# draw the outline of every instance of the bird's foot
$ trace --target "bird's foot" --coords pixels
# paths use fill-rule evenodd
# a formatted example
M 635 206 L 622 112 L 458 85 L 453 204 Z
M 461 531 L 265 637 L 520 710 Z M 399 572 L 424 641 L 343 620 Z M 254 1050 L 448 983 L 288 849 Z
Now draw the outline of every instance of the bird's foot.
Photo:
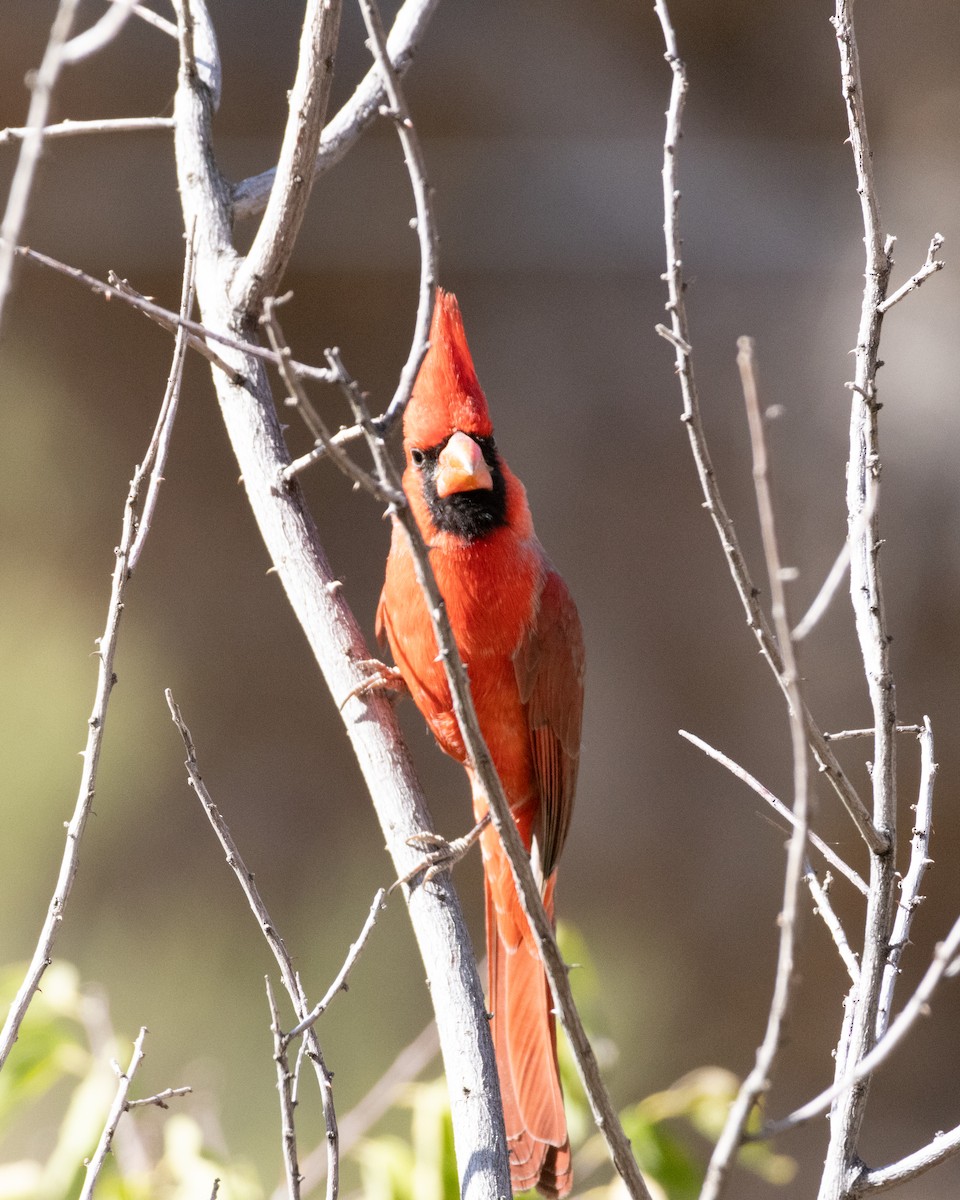
M 430 832 L 413 835 L 406 840 L 408 845 L 424 852 L 425 857 L 414 869 L 398 880 L 391 887 L 391 891 L 398 886 L 407 883 L 422 872 L 424 873 L 424 883 L 428 883 L 442 871 L 450 871 L 470 850 L 490 822 L 489 812 L 466 835 L 449 841 L 440 835 Z
M 355 697 L 366 696 L 376 692 L 381 692 L 391 696 L 401 695 L 406 689 L 406 684 L 400 671 L 391 667 L 376 658 L 357 661 L 357 667 L 370 672 L 368 677 L 349 691 L 339 705 L 341 713 L 348 702 Z

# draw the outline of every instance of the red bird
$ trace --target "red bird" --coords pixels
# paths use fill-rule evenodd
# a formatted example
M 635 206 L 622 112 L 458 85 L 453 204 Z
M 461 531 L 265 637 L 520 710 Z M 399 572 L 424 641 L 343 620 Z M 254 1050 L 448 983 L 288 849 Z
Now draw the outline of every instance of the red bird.
M 486 400 L 477 379 L 455 296 L 438 291 L 427 352 L 404 417 L 404 490 L 424 538 L 461 655 L 468 668 L 479 723 L 540 885 L 546 911 L 553 917 L 556 870 L 571 818 L 578 765 L 583 697 L 584 652 L 580 619 L 566 585 L 551 565 L 534 532 L 524 487 L 508 468 L 496 446 Z M 557 1063 L 555 1024 L 548 984 L 497 833 L 489 824 L 481 836 L 485 885 L 490 1008 L 514 1191 L 535 1187 L 546 1197 L 567 1196 L 572 1184 L 571 1157 Z M 386 636 L 400 672 L 441 748 L 463 764 L 465 751 L 406 536 L 395 523 L 377 619 L 378 637 Z M 471 777 L 475 818 L 479 821 L 487 814 L 487 800 L 477 780 Z

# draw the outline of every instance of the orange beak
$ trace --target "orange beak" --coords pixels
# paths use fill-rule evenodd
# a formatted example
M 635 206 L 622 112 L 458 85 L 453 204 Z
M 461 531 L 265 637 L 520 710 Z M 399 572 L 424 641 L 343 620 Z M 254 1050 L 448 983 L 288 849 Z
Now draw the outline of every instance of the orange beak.
M 493 481 L 491 472 L 476 441 L 465 433 L 457 431 L 450 438 L 438 457 L 438 468 L 435 479 L 438 497 L 442 498 L 458 492 L 493 489 Z

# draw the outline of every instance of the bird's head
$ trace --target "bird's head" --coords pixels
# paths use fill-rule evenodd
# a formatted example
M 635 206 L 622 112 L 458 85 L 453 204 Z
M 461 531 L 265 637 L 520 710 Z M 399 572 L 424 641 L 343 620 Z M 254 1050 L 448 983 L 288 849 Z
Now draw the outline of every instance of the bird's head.
M 403 421 L 406 466 L 404 487 L 422 518 L 428 516 L 434 530 L 454 534 L 470 542 L 507 523 L 507 494 L 505 468 L 497 452 L 486 399 L 477 378 L 456 298 L 438 288 L 430 334 L 430 346 L 422 364 Z

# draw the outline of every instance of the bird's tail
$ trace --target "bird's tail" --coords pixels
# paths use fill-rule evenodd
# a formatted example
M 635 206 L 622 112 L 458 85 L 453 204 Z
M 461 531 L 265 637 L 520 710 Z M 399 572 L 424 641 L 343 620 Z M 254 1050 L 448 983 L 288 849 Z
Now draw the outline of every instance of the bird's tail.
M 492 1012 L 492 1033 L 499 1077 L 510 1160 L 512 1185 L 515 1193 L 536 1187 L 543 1196 L 555 1200 L 568 1194 L 572 1185 L 572 1164 L 557 1061 L 555 1020 L 549 988 L 539 954 L 522 912 L 499 917 L 488 881 L 486 885 L 487 944 L 489 968 L 489 1002 Z M 553 880 L 547 884 L 545 904 L 552 915 Z

